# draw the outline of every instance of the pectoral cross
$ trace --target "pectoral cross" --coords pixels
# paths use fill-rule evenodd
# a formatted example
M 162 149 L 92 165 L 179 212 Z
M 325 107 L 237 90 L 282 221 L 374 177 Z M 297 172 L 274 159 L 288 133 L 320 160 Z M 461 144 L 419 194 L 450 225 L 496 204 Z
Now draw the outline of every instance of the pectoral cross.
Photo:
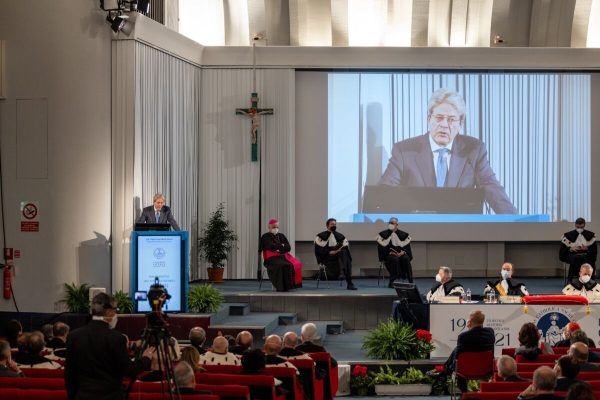
M 251 160 L 254 162 L 258 160 L 258 140 L 260 124 L 260 115 L 273 115 L 274 111 L 273 108 L 258 108 L 258 103 L 259 99 L 257 93 L 251 93 L 251 108 L 236 108 L 236 115 L 242 115 L 251 119 Z

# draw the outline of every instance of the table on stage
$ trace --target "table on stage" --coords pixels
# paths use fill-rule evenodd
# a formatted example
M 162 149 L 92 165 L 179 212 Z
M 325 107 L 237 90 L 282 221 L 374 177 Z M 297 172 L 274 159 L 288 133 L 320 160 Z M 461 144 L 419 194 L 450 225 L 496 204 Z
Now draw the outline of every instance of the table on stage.
M 485 326 L 493 328 L 496 336 L 495 356 L 500 356 L 502 348 L 518 346 L 518 332 L 522 325 L 528 322 L 533 322 L 538 328 L 542 336 L 542 340 L 551 345 L 562 339 L 561 335 L 562 329 L 568 322 L 576 321 L 594 342 L 600 343 L 600 304 L 580 305 L 561 305 L 487 304 L 479 302 L 468 304 L 446 304 L 410 305 L 413 310 L 416 305 L 420 315 L 427 315 L 427 306 L 429 317 L 429 326 L 436 349 L 431 354 L 431 358 L 448 357 L 455 346 L 459 334 L 465 330 L 469 313 L 474 310 L 481 310 L 485 315 Z M 393 308 L 393 314 L 395 318 L 401 317 L 396 301 Z

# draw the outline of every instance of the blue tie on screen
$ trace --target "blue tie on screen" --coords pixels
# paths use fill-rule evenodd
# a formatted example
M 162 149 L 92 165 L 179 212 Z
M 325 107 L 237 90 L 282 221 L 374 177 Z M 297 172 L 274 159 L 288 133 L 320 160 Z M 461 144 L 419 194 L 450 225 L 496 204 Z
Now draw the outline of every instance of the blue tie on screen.
M 436 172 L 437 178 L 437 187 L 444 187 L 445 185 L 446 177 L 448 168 L 447 167 L 447 157 L 448 149 L 442 148 L 435 151 L 439 154 L 438 159 Z
M 156 214 L 156 223 L 159 223 L 160 212 L 157 211 Z

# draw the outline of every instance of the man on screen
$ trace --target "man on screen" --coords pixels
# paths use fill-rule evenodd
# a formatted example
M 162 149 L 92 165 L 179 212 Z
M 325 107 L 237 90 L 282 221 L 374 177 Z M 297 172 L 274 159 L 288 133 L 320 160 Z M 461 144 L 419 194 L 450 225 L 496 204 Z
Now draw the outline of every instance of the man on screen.
M 483 142 L 476 138 L 462 134 L 465 121 L 465 101 L 459 93 L 443 88 L 435 91 L 429 100 L 428 111 L 428 133 L 404 140 L 395 144 L 387 167 L 378 184 L 392 186 L 455 188 L 481 188 L 484 192 L 484 198 L 496 214 L 517 214 L 517 211 L 489 165 L 486 148 Z
M 165 196 L 161 193 L 156 193 L 153 198 L 153 205 L 143 208 L 141 216 L 137 219 L 136 223 L 168 223 L 174 231 L 179 231 L 180 229 L 169 207 L 165 205 Z
M 337 222 L 335 218 L 331 218 L 326 221 L 326 230 L 316 235 L 314 242 L 315 244 L 315 253 L 318 263 L 324 265 L 326 269 L 327 278 L 337 280 L 342 271 L 346 280 L 348 290 L 357 290 L 352 281 L 352 259 L 349 248 L 349 243 L 345 236 L 337 231 Z
M 594 277 L 595 267 L 595 263 L 597 256 L 597 249 L 595 233 L 585 229 L 586 222 L 584 218 L 576 218 L 575 225 L 576 229 L 565 233 L 561 240 L 561 245 L 559 257 L 562 262 L 569 264 L 568 279 L 572 278 L 576 276 L 581 266 L 586 263 L 592 267 L 593 271 L 591 277 Z
M 412 259 L 412 253 L 410 245 L 411 239 L 408 233 L 398 229 L 398 222 L 397 218 L 390 218 L 387 229 L 379 233 L 376 239 L 377 243 L 379 261 L 384 262 L 389 274 L 389 282 L 388 287 L 392 288 L 395 280 L 399 278 L 406 279 L 411 283 L 413 282 L 411 261 Z

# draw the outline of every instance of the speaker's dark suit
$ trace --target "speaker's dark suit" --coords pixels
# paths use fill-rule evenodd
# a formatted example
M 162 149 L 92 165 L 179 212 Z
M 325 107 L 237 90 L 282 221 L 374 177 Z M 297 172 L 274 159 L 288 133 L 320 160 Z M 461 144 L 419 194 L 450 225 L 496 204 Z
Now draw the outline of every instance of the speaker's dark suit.
M 517 210 L 496 178 L 495 174 L 489 164 L 487 153 L 484 143 L 476 138 L 459 134 L 454 139 L 452 146 L 450 161 L 445 187 L 458 188 L 483 188 L 485 200 L 497 214 L 517 214 Z M 433 155 L 429 139 L 429 133 L 401 141 L 394 145 L 388 165 L 378 184 L 393 186 L 424 187 L 436 187 L 436 179 L 433 161 Z
M 127 338 L 119 332 L 110 329 L 107 322 L 92 320 L 89 324 L 70 333 L 67 344 L 65 371 L 65 383 L 69 400 L 114 400 L 123 398 L 122 380 L 126 376 L 133 376 L 150 368 L 150 359 L 145 357 L 134 362 L 130 360 L 127 349 Z
M 141 214 L 135 223 L 169 223 L 174 231 L 178 231 L 181 230 L 173 216 L 172 212 L 168 206 L 164 206 L 161 208 L 158 221 L 157 222 L 154 206 L 148 206 L 143 209 Z

